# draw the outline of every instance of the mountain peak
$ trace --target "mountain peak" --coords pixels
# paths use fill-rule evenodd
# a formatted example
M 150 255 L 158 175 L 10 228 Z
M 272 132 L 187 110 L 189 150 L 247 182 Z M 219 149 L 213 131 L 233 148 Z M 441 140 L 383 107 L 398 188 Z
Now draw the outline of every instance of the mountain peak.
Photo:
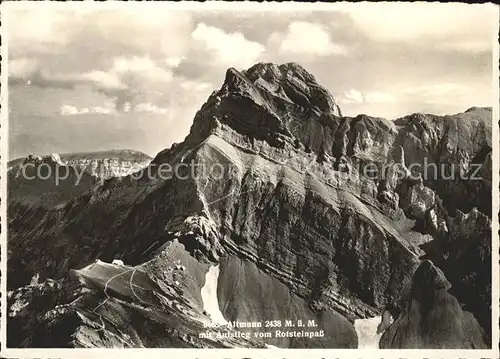
M 243 71 L 231 67 L 227 70 L 224 82 L 220 89 L 212 94 L 195 116 L 190 138 L 197 142 L 214 133 L 218 133 L 223 137 L 242 136 L 247 139 L 267 142 L 274 147 L 283 148 L 287 143 L 294 147 L 310 148 L 314 151 L 319 150 L 320 143 L 313 139 L 319 136 L 318 131 L 325 123 L 334 122 L 342 116 L 339 106 L 326 88 L 318 83 L 315 77 L 298 64 L 294 63 L 277 64 L 260 62 Z
M 247 69 L 244 73 L 248 78 L 252 79 L 260 77 L 270 80 L 272 77 L 281 79 L 286 78 L 294 77 L 311 82 L 316 82 L 315 77 L 302 67 L 300 64 L 293 62 L 286 63 L 279 65 L 272 63 L 260 62 Z
M 486 111 L 492 112 L 492 107 L 483 107 L 473 106 L 465 111 L 465 113 L 471 112 Z
M 56 153 L 53 153 L 48 155 L 42 156 L 38 156 L 31 154 L 24 158 L 23 163 L 24 164 L 31 163 L 35 165 L 38 165 L 42 163 L 46 163 L 50 165 L 66 165 L 66 163 L 61 159 L 60 155 Z
M 319 84 L 316 80 L 314 76 L 297 63 L 292 62 L 279 65 L 272 63 L 259 62 L 248 69 L 240 72 L 233 68 L 228 69 L 223 88 L 239 92 L 246 91 L 254 97 L 258 98 L 262 97 L 270 103 L 271 108 L 275 108 L 286 103 L 290 104 L 294 104 L 308 110 L 312 110 L 322 113 L 330 113 L 341 117 L 340 109 L 326 88 Z

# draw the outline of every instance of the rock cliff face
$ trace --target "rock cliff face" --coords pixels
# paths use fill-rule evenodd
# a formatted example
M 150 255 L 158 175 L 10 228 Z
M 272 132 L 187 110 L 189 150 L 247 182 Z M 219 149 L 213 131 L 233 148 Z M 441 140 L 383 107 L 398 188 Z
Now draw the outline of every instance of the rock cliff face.
M 72 269 L 87 268 L 78 272 L 84 287 L 92 287 L 91 300 L 69 305 L 74 313 L 94 313 L 72 322 L 75 333 L 103 319 L 105 330 L 121 330 L 112 318 L 123 312 L 135 316 L 128 307 L 158 308 L 169 317 L 176 310 L 155 301 L 167 296 L 171 303 L 179 300 L 170 288 L 173 282 L 190 298 L 181 320 L 159 320 L 165 328 L 172 327 L 175 332 L 163 340 L 133 324 L 127 339 L 118 335 L 127 346 L 186 346 L 209 345 L 199 341 L 203 314 L 200 292 L 208 266 L 219 263 L 218 296 L 219 308 L 227 321 L 261 322 L 278 320 L 315 321 L 314 331 L 325 334 L 308 340 L 303 337 L 265 338 L 256 343 L 223 341 L 210 345 L 219 346 L 270 344 L 285 347 L 357 347 L 357 338 L 352 324 L 355 319 L 378 316 L 387 305 L 404 307 L 404 291 L 412 285 L 413 274 L 424 255 L 440 266 L 456 289 L 456 298 L 474 314 L 488 336 L 490 332 L 491 256 L 491 110 L 475 108 L 453 116 L 439 116 L 415 114 L 393 121 L 366 116 L 344 117 L 334 99 L 306 70 L 294 63 L 280 65 L 260 63 L 244 72 L 229 68 L 223 85 L 202 105 L 185 140 L 159 153 L 141 176 L 112 177 L 75 196 L 64 206 L 48 210 L 33 209 L 10 213 L 8 286 L 12 289 L 28 284 L 35 273 L 43 280 L 64 280 Z M 166 275 L 165 262 L 171 261 L 173 247 L 189 274 L 173 279 Z M 94 264 L 96 257 L 109 262 L 117 258 L 131 264 L 128 274 L 120 274 L 115 264 L 105 271 Z M 144 295 L 132 295 L 134 267 L 142 276 Z M 120 344 L 93 339 L 59 345 L 111 346 Z M 108 293 L 106 283 L 116 275 L 127 284 Z M 90 306 L 106 299 L 98 314 Z M 468 236 L 480 228 L 482 235 Z M 13 340 L 13 346 L 27 345 Z M 19 215 L 24 225 L 14 219 Z
M 380 348 L 404 348 L 469 349 L 485 349 L 484 332 L 475 318 L 470 312 L 463 311 L 457 299 L 448 292 L 451 286 L 441 270 L 433 265 L 430 261 L 423 261 L 415 273 L 409 298 L 406 306 L 394 323 L 390 326 L 381 339 Z

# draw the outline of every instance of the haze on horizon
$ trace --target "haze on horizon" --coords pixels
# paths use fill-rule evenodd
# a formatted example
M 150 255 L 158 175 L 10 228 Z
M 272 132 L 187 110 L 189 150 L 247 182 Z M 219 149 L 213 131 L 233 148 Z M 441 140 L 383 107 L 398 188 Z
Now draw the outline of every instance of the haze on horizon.
M 233 10 L 203 11 L 203 4 L 195 11 L 167 11 L 168 4 L 117 4 L 113 7 L 102 4 L 67 3 L 62 6 L 42 6 L 38 3 L 15 2 L 2 4 L 8 44 L 9 106 L 9 159 L 34 154 L 81 152 L 125 148 L 142 151 L 152 156 L 173 143 L 182 141 L 188 132 L 195 114 L 213 90 L 220 88 L 228 66 L 243 70 L 258 62 L 298 62 L 332 93 L 345 116 L 355 116 L 360 113 L 392 119 L 416 112 L 439 114 L 454 114 L 475 106 L 493 106 L 493 47 L 498 31 L 497 10 L 489 5 L 425 3 L 353 3 L 331 4 L 333 11 L 244 11 L 234 4 Z

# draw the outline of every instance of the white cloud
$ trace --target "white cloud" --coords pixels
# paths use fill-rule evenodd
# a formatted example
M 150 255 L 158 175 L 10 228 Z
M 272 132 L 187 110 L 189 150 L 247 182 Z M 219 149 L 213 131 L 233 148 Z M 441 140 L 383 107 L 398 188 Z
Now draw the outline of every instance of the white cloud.
M 191 13 L 163 9 L 153 6 L 126 6 L 119 9 L 102 6 L 76 6 L 72 4 L 64 7 L 35 4 L 6 4 L 1 11 L 7 21 L 9 46 L 10 52 L 17 55 L 34 52 L 39 54 L 59 56 L 76 51 L 84 52 L 81 57 L 82 62 L 77 65 L 81 68 L 90 63 L 92 67 L 100 67 L 110 57 L 122 55 L 149 54 L 154 58 L 167 57 L 183 57 L 189 49 L 190 34 L 193 27 Z
M 153 104 L 149 103 L 140 103 L 135 106 L 134 111 L 137 112 L 144 112 L 160 114 L 166 114 L 170 111 L 169 110 L 164 108 L 160 108 Z
M 98 70 L 94 70 L 84 74 L 80 77 L 85 81 L 87 80 L 93 83 L 98 84 L 102 88 L 119 88 L 124 87 L 120 80 L 115 74 Z
M 76 107 L 69 105 L 62 105 L 60 109 L 60 114 L 64 116 L 74 115 L 79 113 L 78 109 Z
M 110 108 L 101 107 L 97 106 L 95 106 L 90 108 L 90 112 L 94 113 L 98 113 L 107 114 L 114 112 L 114 110 Z
M 280 33 L 276 32 L 271 35 L 269 39 L 270 47 L 274 45 L 278 47 L 279 51 L 286 53 L 312 55 L 318 56 L 341 55 L 346 55 L 349 51 L 345 46 L 333 43 L 327 30 L 323 25 L 309 22 L 296 21 L 291 23 L 285 33 Z
M 471 87 L 466 85 L 462 83 L 450 82 L 446 82 L 442 83 L 437 83 L 423 84 L 419 86 L 415 86 L 411 88 L 404 89 L 400 92 L 404 95 L 409 96 L 413 96 L 418 93 L 420 97 L 435 101 L 442 101 L 445 97 L 448 101 L 449 97 L 455 96 L 457 97 L 466 96 L 474 92 Z
M 129 74 L 132 73 L 149 79 L 156 82 L 167 82 L 171 81 L 173 76 L 172 72 L 160 67 L 157 63 L 147 56 L 140 57 L 136 56 L 128 58 L 122 56 L 114 59 L 112 68 L 110 72 L 119 75 Z
M 191 92 L 192 91 L 200 92 L 209 90 L 210 89 L 214 88 L 214 86 L 210 83 L 206 82 L 190 81 L 189 80 L 181 82 L 180 87 L 183 89 Z
M 50 50 L 49 46 L 51 45 L 68 43 L 67 31 L 60 31 L 61 27 L 66 23 L 67 17 L 64 11 L 58 11 L 48 6 L 33 6 L 30 8 L 16 8 L 7 7 L 8 35 L 9 42 L 13 42 L 19 47 L 25 48 L 34 47 L 39 50 Z
M 193 27 L 192 20 L 192 16 L 189 12 L 177 11 L 161 8 L 162 3 L 154 3 L 153 6 L 125 7 L 119 11 L 110 11 L 107 15 L 110 17 L 106 19 L 105 26 L 109 28 L 109 24 L 113 24 L 112 28 L 117 30 L 114 34 L 119 35 L 124 29 L 128 31 L 132 30 L 131 37 L 127 39 L 127 42 L 134 44 L 134 47 L 141 49 L 146 53 L 157 52 L 166 57 L 181 58 L 186 54 L 189 48 L 190 33 Z
M 371 104 L 384 103 L 393 103 L 397 101 L 396 97 L 389 93 L 377 91 L 372 91 L 362 92 L 354 89 L 350 89 L 352 90 L 347 91 L 344 95 L 339 98 L 339 102 L 346 104 L 358 104 L 367 103 Z
M 264 46 L 259 43 L 247 40 L 242 33 L 237 32 L 231 33 L 227 33 L 217 27 L 208 26 L 203 23 L 199 23 L 191 34 L 192 39 L 198 42 L 213 54 L 218 62 L 231 66 L 241 68 L 245 68 L 254 64 L 258 58 L 265 50 Z
M 438 115 L 443 115 L 461 112 L 473 106 L 494 106 L 495 99 L 492 95 L 491 88 L 491 84 L 486 81 L 478 80 L 473 80 L 463 81 L 456 79 L 454 81 L 432 82 L 417 84 L 410 86 L 398 86 L 394 88 L 394 93 L 398 93 L 396 106 L 400 106 L 403 110 L 398 116 L 415 112 L 421 112 L 432 113 Z
M 367 92 L 364 96 L 364 98 L 365 102 L 370 103 L 393 103 L 397 101 L 397 99 L 392 94 L 384 92 L 372 91 L 374 92 Z
M 344 103 L 349 104 L 359 104 L 364 102 L 363 96 L 361 92 L 357 91 L 358 90 L 351 89 L 342 96 L 339 100 Z
M 177 67 L 185 58 L 185 56 L 175 56 L 173 57 L 169 57 L 165 58 L 164 62 L 168 67 L 173 68 Z
M 144 98 L 138 100 L 137 96 L 152 97 L 162 95 L 174 79 L 173 73 L 171 68 L 165 68 L 159 65 L 160 60 L 156 61 L 147 56 L 134 56 L 130 57 L 120 56 L 112 59 L 112 66 L 106 70 L 95 70 L 79 75 L 72 75 L 71 78 L 76 78 L 75 83 L 81 83 L 88 84 L 98 91 L 116 99 L 117 108 L 120 108 L 126 112 L 132 110 L 134 106 L 131 102 L 140 101 L 144 101 Z
M 111 67 L 106 70 L 94 70 L 81 74 L 68 74 L 60 77 L 67 79 L 71 79 L 76 83 L 92 84 L 99 89 L 126 89 L 131 87 L 136 92 L 147 92 L 148 88 L 153 92 L 155 88 L 157 89 L 173 80 L 173 74 L 171 70 L 163 68 L 157 64 L 158 63 L 147 56 L 139 57 L 138 56 L 128 57 L 121 56 L 113 59 Z
M 28 76 L 32 74 L 36 71 L 38 67 L 38 63 L 35 59 L 25 58 L 21 58 L 17 59 L 9 60 L 8 65 L 8 72 L 10 76 L 19 77 L 24 77 Z
M 160 97 L 164 97 L 170 86 L 175 85 L 172 67 L 161 65 L 162 59 L 153 60 L 148 56 L 119 56 L 111 59 L 107 69 L 95 69 L 81 73 L 72 72 L 60 74 L 46 71 L 40 72 L 36 62 L 25 58 L 11 61 L 10 76 L 18 82 L 24 79 L 27 84 L 44 88 L 50 87 L 70 89 L 82 85 L 91 87 L 96 93 L 103 94 L 114 101 L 117 110 L 133 110 L 134 105 L 138 103 L 154 102 Z M 88 105 L 76 110 L 70 106 L 62 108 L 60 112 L 65 115 L 89 112 L 102 113 L 103 111 L 98 108 L 87 108 Z M 170 65 L 174 65 L 182 60 L 171 60 Z M 148 109 L 157 113 L 160 109 Z
M 378 41 L 420 41 L 439 40 L 444 47 L 460 50 L 491 50 L 496 30 L 493 24 L 498 24 L 498 14 L 492 4 L 475 5 L 454 3 L 452 4 L 442 3 L 362 3 L 358 4 L 352 3 L 346 4 L 341 8 L 353 18 L 356 25 L 364 31 L 367 36 Z
M 88 108 L 86 107 L 80 108 L 80 109 L 74 106 L 70 105 L 62 105 L 60 108 L 60 114 L 63 116 L 71 116 L 76 115 L 93 113 L 98 114 L 109 114 L 115 112 L 112 109 L 98 106 Z

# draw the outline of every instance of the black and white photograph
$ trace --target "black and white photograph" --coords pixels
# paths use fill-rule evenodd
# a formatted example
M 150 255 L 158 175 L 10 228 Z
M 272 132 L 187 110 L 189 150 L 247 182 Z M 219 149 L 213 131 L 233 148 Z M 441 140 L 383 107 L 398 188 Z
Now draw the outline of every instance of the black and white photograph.
M 253 357 L 430 357 L 499 357 L 498 214 L 499 210 L 498 59 L 499 8 L 492 4 L 379 2 L 321 4 L 209 2 L 66 2 L 2 2 L 1 171 L 1 346 L 3 358 L 125 357 L 220 358 L 236 353 Z

